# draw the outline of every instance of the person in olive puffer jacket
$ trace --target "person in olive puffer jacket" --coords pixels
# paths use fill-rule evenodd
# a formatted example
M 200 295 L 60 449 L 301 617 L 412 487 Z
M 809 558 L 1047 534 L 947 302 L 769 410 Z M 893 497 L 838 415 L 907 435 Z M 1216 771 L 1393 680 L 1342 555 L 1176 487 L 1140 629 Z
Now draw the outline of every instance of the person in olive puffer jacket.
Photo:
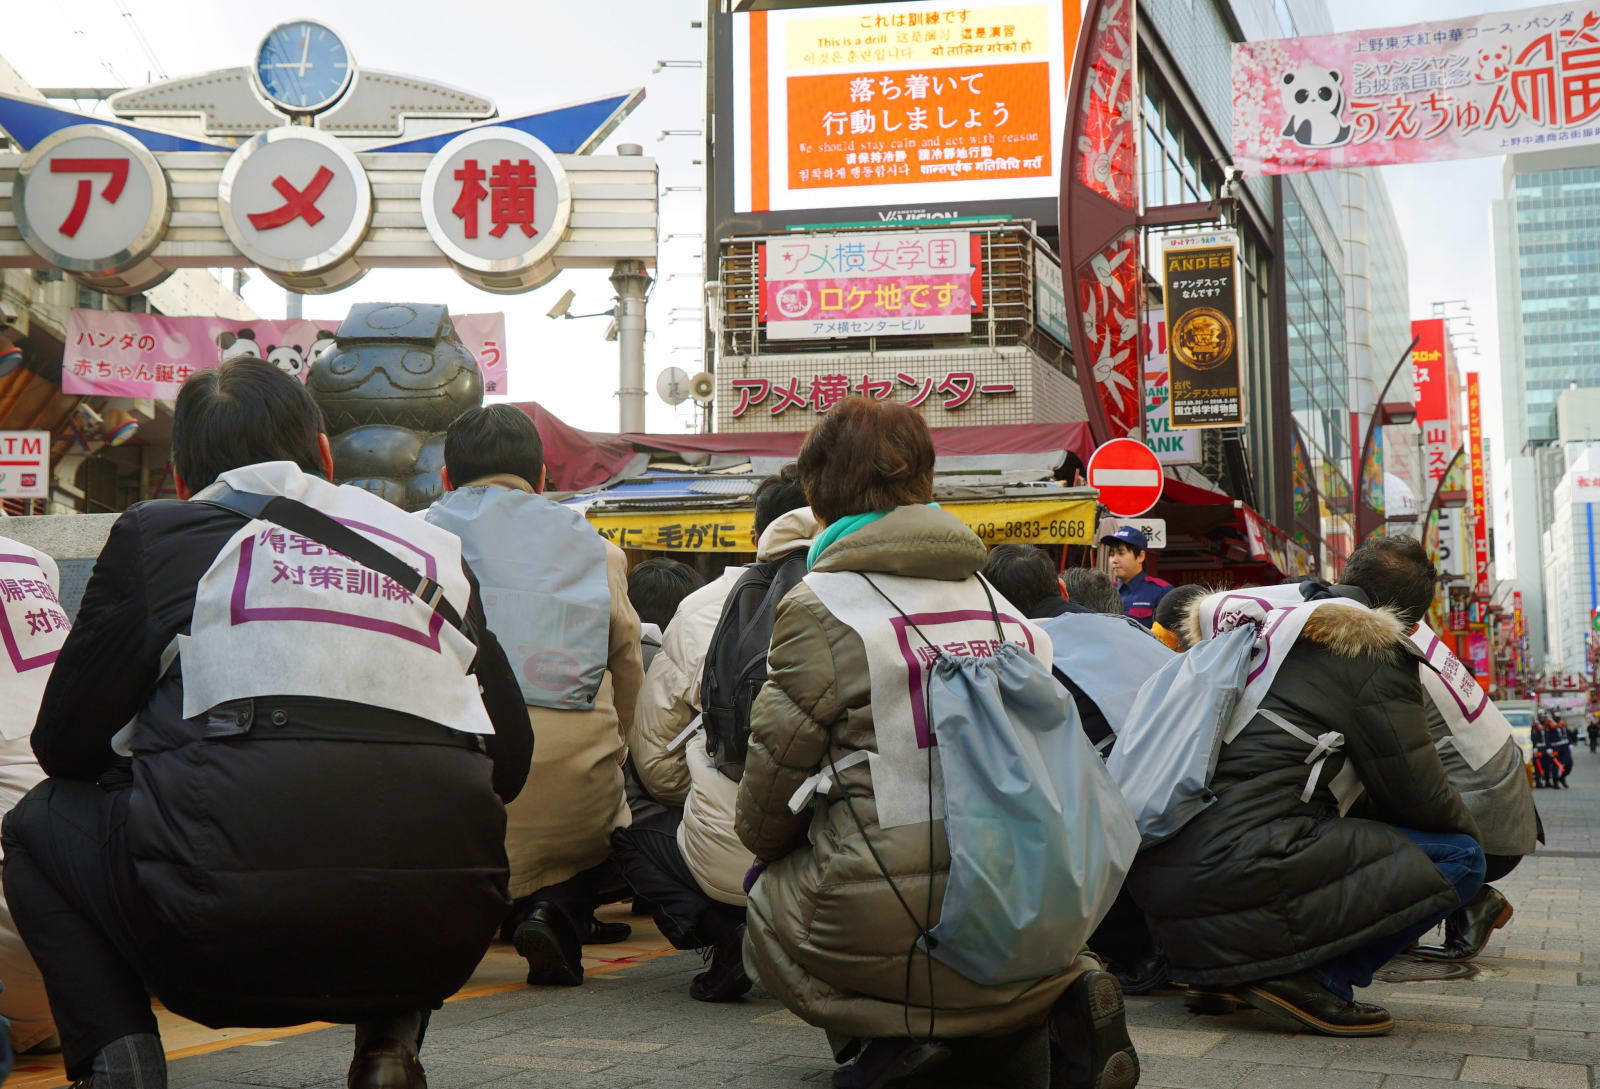
M 931 505 L 934 449 L 924 421 L 909 407 L 852 397 L 832 408 L 807 439 L 799 456 L 800 478 L 823 532 L 810 548 L 809 575 L 778 606 L 768 661 L 768 680 L 753 706 L 749 750 L 737 800 L 737 832 L 758 861 L 749 898 L 745 961 L 766 989 L 807 1022 L 826 1030 L 838 1061 L 856 1060 L 834 1074 L 835 1087 L 874 1087 L 965 1066 L 983 1069 L 982 1084 L 1033 1085 L 1069 1086 L 1132 1087 L 1137 1080 L 1138 1065 L 1126 1032 L 1120 989 L 1092 957 L 1082 953 L 1064 970 L 1001 986 L 975 983 L 914 947 L 920 932 L 936 923 L 951 862 L 942 819 L 887 817 L 889 800 L 875 790 L 879 764 L 859 761 L 863 751 L 884 758 L 891 705 L 876 702 L 864 638 L 820 597 L 814 577 L 831 572 L 861 573 L 901 591 L 915 579 L 946 608 L 980 607 L 985 624 L 991 624 L 977 577 L 987 558 L 984 543 L 956 518 Z M 816 787 L 820 813 L 792 803 L 820 771 L 833 778 L 832 790 Z

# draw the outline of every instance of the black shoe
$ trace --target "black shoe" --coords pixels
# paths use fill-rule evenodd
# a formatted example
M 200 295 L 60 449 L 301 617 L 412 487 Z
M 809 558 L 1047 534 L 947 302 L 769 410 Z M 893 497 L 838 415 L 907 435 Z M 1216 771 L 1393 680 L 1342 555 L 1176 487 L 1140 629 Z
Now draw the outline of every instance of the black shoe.
M 396 1040 L 385 1039 L 370 1044 L 356 1053 L 347 1074 L 347 1089 L 426 1089 L 426 1081 L 423 1069 L 414 1050 Z
M 875 1038 L 867 1041 L 858 1058 L 851 1064 L 834 1072 L 832 1079 L 833 1089 L 880 1089 L 887 1086 L 921 1084 L 911 1079 L 928 1073 L 948 1063 L 952 1056 L 951 1048 L 939 1041 L 899 1038 Z
M 1411 951 L 1416 956 L 1431 960 L 1452 961 L 1471 960 L 1480 954 L 1486 946 L 1494 931 L 1508 924 L 1513 914 L 1512 905 L 1499 891 L 1488 885 L 1483 885 L 1471 901 L 1445 918 L 1445 933 L 1443 946 L 1418 946 Z
M 1139 1081 L 1139 1062 L 1127 1029 L 1123 994 L 1115 976 L 1098 969 L 1083 972 L 1057 1001 L 1049 1016 L 1051 1035 L 1051 1089 L 1132 1089 Z
M 528 985 L 565 986 L 579 986 L 584 978 L 578 934 L 564 913 L 549 903 L 540 903 L 535 906 L 527 918 L 516 929 L 512 939 L 517 952 L 527 960 L 529 967 L 527 981 Z
M 1300 974 L 1248 984 L 1239 995 L 1260 1011 L 1288 1017 L 1322 1035 L 1350 1037 L 1384 1035 L 1393 1031 L 1396 1022 L 1386 1009 L 1373 1005 L 1345 1000 L 1330 991 L 1310 975 Z
M 711 961 L 708 970 L 695 976 L 690 985 L 690 997 L 698 1001 L 716 1003 L 736 1000 L 748 992 L 753 984 L 744 968 L 742 950 L 745 927 L 741 924 L 712 948 Z
M 1128 968 L 1118 964 L 1110 967 L 1124 995 L 1142 995 L 1166 983 L 1170 978 L 1170 967 L 1164 955 L 1158 951 Z
M 592 915 L 587 919 L 581 940 L 583 944 L 613 944 L 628 940 L 632 933 L 631 927 L 628 923 L 614 922 L 602 922 Z

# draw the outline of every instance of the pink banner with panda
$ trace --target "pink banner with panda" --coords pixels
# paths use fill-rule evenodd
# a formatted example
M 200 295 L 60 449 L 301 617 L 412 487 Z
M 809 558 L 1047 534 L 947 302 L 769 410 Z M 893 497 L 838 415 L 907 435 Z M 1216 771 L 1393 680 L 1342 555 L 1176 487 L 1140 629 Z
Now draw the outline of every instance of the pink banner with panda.
M 303 382 L 312 363 L 332 346 L 337 323 L 308 320 L 238 320 L 204 316 L 170 316 L 73 308 L 67 326 L 62 375 L 62 392 L 75 395 L 174 399 L 180 386 L 193 372 L 213 367 L 226 360 L 251 356 L 266 359 Z M 472 352 L 483 375 L 486 395 L 507 394 L 506 335 L 504 313 L 454 315 L 452 320 L 464 345 Z
M 1600 3 L 1553 5 L 1513 12 L 1335 35 L 1247 42 L 1232 47 L 1234 164 L 1247 174 L 1276 174 L 1475 157 L 1589 144 L 1600 140 Z

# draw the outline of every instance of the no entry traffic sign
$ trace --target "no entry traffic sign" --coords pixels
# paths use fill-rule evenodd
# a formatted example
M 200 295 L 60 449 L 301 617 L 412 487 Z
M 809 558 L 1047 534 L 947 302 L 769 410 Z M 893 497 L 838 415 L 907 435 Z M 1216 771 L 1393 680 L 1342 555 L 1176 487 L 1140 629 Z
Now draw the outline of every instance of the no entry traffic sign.
M 1138 517 L 1152 508 L 1162 494 L 1163 480 L 1161 465 L 1155 453 L 1143 443 L 1135 439 L 1119 438 L 1108 441 L 1096 449 L 1088 463 L 1088 481 L 1090 486 L 1098 489 L 1100 501 L 1112 515 L 1125 518 Z
M 44 431 L 0 431 L 0 498 L 43 498 L 49 495 L 48 477 L 49 433 Z

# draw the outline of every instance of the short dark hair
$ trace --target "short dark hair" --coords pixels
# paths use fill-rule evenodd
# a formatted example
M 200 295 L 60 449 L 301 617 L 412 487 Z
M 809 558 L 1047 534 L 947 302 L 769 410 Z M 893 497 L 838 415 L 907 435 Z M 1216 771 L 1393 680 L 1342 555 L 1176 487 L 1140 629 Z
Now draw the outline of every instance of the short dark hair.
M 776 473 L 763 480 L 754 495 L 754 529 L 758 538 L 772 522 L 790 511 L 806 507 L 808 503 L 805 492 L 799 481 L 798 466 L 794 463 L 787 463 Z
M 191 375 L 180 388 L 175 402 L 171 442 L 173 466 L 191 492 L 198 492 L 232 469 L 269 461 L 290 461 L 309 473 L 324 474 L 318 439 L 325 429 L 321 411 L 303 384 L 266 361 L 245 357 Z
M 655 624 L 664 631 L 668 626 L 683 599 L 704 584 L 704 579 L 689 565 L 667 557 L 651 557 L 642 561 L 633 568 L 628 577 L 628 596 L 642 622 Z
M 1354 551 L 1347 562 L 1342 581 L 1363 591 L 1373 607 L 1391 607 L 1407 625 L 1414 624 L 1425 615 L 1434 598 L 1437 572 L 1421 542 L 1408 534 L 1374 538 Z
M 875 401 L 853 395 L 837 403 L 810 432 L 801 449 L 797 464 L 810 506 L 821 522 L 831 523 L 850 515 L 889 510 L 904 505 L 931 502 L 935 455 L 931 436 L 924 420 L 915 410 L 897 402 Z
M 532 488 L 538 488 L 544 468 L 542 439 L 532 419 L 511 404 L 495 404 L 470 409 L 455 418 L 447 429 L 444 446 L 445 465 L 452 486 L 459 487 L 477 479 L 498 474 L 508 474 L 524 479 Z
M 1056 565 L 1046 553 L 1034 546 L 1021 544 L 1000 544 L 991 549 L 982 573 L 998 592 L 1025 614 L 1031 614 L 1038 604 L 1051 598 L 1061 599 L 1061 585 L 1058 580 Z
M 1194 603 L 1206 595 L 1206 588 L 1196 584 L 1186 584 L 1175 587 L 1163 596 L 1154 608 L 1154 622 L 1176 635 L 1181 649 L 1188 650 L 1190 645 L 1186 633 L 1187 629 L 1186 618 Z
M 1124 612 L 1121 596 L 1110 576 L 1099 568 L 1077 567 L 1068 567 L 1060 575 L 1069 601 L 1095 612 L 1116 615 Z

